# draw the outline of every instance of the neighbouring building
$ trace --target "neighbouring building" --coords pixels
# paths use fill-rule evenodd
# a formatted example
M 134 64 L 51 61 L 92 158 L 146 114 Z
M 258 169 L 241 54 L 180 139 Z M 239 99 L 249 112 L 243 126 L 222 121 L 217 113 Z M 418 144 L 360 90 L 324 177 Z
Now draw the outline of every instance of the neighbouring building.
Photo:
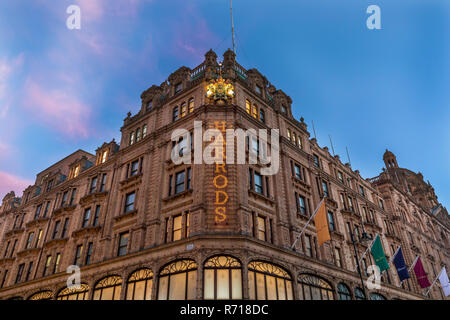
M 431 282 L 444 265 L 449 267 L 449 247 L 450 221 L 447 211 L 438 201 L 432 186 L 424 181 L 422 174 L 398 167 L 396 156 L 387 150 L 383 158 L 386 167 L 378 177 L 366 179 L 311 138 L 303 118 L 298 121 L 291 115 L 292 99 L 281 90 L 276 88 L 256 69 L 245 69 L 237 63 L 231 50 L 226 51 L 220 64 L 211 49 L 202 64 L 193 69 L 181 67 L 159 86 L 154 85 L 142 93 L 142 105 L 139 112 L 124 119 L 120 144 L 112 141 L 99 147 L 94 154 L 79 150 L 37 174 L 36 182 L 18 197 L 12 192 L 5 196 L 0 208 L 0 299 L 335 299 L 445 299 L 440 286 L 435 285 L 427 298 L 417 284 L 413 275 L 401 284 L 393 267 L 383 275 L 381 290 L 362 290 L 359 274 L 355 271 L 356 259 L 350 232 L 355 235 L 358 257 L 362 256 L 369 244 L 364 238 L 380 235 L 388 260 L 400 245 L 409 266 L 419 254 Z M 176 164 L 171 160 L 172 132 L 181 127 L 193 133 L 195 120 L 202 121 L 202 129 L 280 129 L 280 171 L 274 175 L 261 175 L 264 164 Z M 310 224 L 292 251 L 291 246 L 323 197 L 325 197 L 331 240 L 318 247 L 314 225 Z M 65 271 L 71 264 L 81 267 L 81 286 L 76 289 L 65 288 L 69 274 Z M 262 152 L 259 144 L 252 139 L 246 139 L 245 154 Z M 367 279 L 367 267 L 373 263 L 369 254 L 361 260 L 363 278 Z M 194 157 L 187 147 L 186 140 L 178 143 L 180 153 Z

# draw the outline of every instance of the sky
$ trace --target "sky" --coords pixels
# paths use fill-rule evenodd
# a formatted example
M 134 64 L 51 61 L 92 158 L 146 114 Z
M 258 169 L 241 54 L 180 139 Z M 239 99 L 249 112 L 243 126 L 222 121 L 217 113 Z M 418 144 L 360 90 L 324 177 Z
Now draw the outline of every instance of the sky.
M 450 205 L 450 32 L 450 1 L 446 0 L 234 0 L 233 7 L 236 36 L 237 61 L 247 69 L 256 68 L 275 86 L 293 99 L 292 111 L 296 119 L 304 118 L 313 137 L 313 120 L 319 145 L 330 147 L 331 135 L 335 152 L 346 163 L 348 149 L 353 170 L 357 168 L 365 179 L 377 176 L 384 165 L 381 157 L 387 148 L 396 154 L 399 166 L 421 173 L 433 185 L 440 201 L 446 206 Z M 120 142 L 120 128 L 128 110 L 134 114 L 140 110 L 140 94 L 154 83 L 158 85 L 182 65 L 193 68 L 202 62 L 207 51 L 212 48 L 220 57 L 232 45 L 229 0 L 9 0 L 0 2 L 0 200 L 12 189 L 20 196 L 26 187 L 33 184 L 37 173 L 80 148 L 94 154 L 96 148 L 113 139 Z M 81 30 L 70 30 L 66 27 L 67 7 L 77 4 L 81 10 Z M 369 30 L 365 23 L 370 15 L 366 11 L 369 5 L 379 5 L 381 12 L 381 30 Z

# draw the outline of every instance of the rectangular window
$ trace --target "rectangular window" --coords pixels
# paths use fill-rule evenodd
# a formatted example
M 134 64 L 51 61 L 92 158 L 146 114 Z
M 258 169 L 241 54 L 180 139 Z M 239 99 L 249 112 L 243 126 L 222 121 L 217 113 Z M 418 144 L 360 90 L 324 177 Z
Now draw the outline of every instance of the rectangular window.
M 348 201 L 349 209 L 350 211 L 354 212 L 354 210 L 353 201 L 351 197 L 348 197 Z
M 87 248 L 85 263 L 85 265 L 89 265 L 91 260 L 92 253 L 93 247 L 93 242 L 89 242 Z
M 49 209 L 50 205 L 50 201 L 47 201 L 45 209 L 43 214 L 43 218 L 45 218 L 47 216 Z
M 338 180 L 343 184 L 344 184 L 344 180 L 343 175 L 341 171 L 338 171 Z
M 295 176 L 296 178 L 301 179 L 302 179 L 301 172 L 301 167 L 299 165 L 295 164 L 294 166 Z
M 180 82 L 181 83 L 177 83 L 175 86 L 175 93 L 177 93 L 181 91 L 182 89 L 182 83 Z
M 83 251 L 83 245 L 79 244 L 81 245 L 77 245 L 76 250 L 74 261 L 74 265 L 80 266 L 82 253 Z
M 306 215 L 307 214 L 306 211 L 306 207 L 305 198 L 302 196 L 298 196 L 298 200 L 299 210 L 302 215 Z
M 77 190 L 75 187 L 72 191 L 71 197 L 69 205 L 71 206 L 75 203 L 74 202 L 76 195 Z
M 46 260 L 43 272 L 43 276 L 46 276 L 48 273 L 49 268 L 50 268 L 52 257 L 51 255 L 48 255 L 46 259 Z
M 15 283 L 17 284 L 18 283 L 21 281 L 22 276 L 25 265 L 24 263 L 23 263 L 19 265 L 17 274 Z
M 135 192 L 133 192 L 128 194 L 127 194 L 125 198 L 125 205 L 124 212 L 126 213 L 134 210 L 135 194 Z
M 186 229 L 185 236 L 186 238 L 189 237 L 190 233 L 190 213 L 186 213 Z
M 84 211 L 84 212 L 82 224 L 82 228 L 84 228 L 88 226 L 91 213 L 91 208 L 89 208 Z
M 42 232 L 43 232 L 41 228 L 38 233 L 38 234 L 37 240 L 35 245 L 36 249 L 38 247 L 42 236 Z
M 172 181 L 173 177 L 171 174 L 169 177 L 169 185 L 168 192 L 168 196 L 171 196 L 172 192 Z
M 259 173 L 255 172 L 254 173 L 254 189 L 257 193 L 262 194 L 263 194 L 263 182 L 262 177 Z
M 16 239 L 14 242 L 10 255 L 11 258 L 14 254 L 15 252 L 15 250 L 17 243 L 18 240 Z
M 131 177 L 136 175 L 138 174 L 138 170 L 139 160 L 136 160 L 131 163 L 131 168 L 130 175 Z
M 94 227 L 98 225 L 98 223 L 100 211 L 101 206 L 99 205 L 97 205 L 95 210 L 94 221 L 93 219 L 93 224 L 92 224 Z
M 53 180 L 50 180 L 47 184 L 47 186 L 46 191 L 49 192 L 51 190 L 53 182 Z
M 329 197 L 328 185 L 326 181 L 322 181 L 323 194 L 325 197 Z
M 38 219 L 39 218 L 42 207 L 42 204 L 40 204 L 36 207 L 35 216 L 34 214 L 34 219 Z
M 191 168 L 189 168 L 191 167 L 187 168 L 187 177 L 186 186 L 186 190 L 190 190 L 191 188 Z
M 129 232 L 124 232 L 119 235 L 119 241 L 118 252 L 118 256 L 122 256 L 127 254 L 128 241 L 129 237 Z
M 61 238 L 65 238 L 67 233 L 68 228 L 69 218 L 66 218 L 64 222 Z
M 340 250 L 340 248 L 335 248 L 335 254 L 336 264 L 338 267 L 342 267 L 342 260 Z
M 360 195 L 363 197 L 365 197 L 365 192 L 363 186 L 360 185 L 359 187 L 360 191 Z
M 0 286 L 0 288 L 3 288 L 7 278 L 8 270 L 5 270 L 4 275 L 3 273 L 3 278 L 2 282 Z
M 97 177 L 93 177 L 95 178 L 92 178 L 89 191 L 90 194 L 94 193 L 97 186 L 97 182 L 98 178 Z
M 305 237 L 305 254 L 310 257 L 312 257 L 312 251 L 311 240 L 311 236 L 307 235 Z
M 185 191 L 185 171 L 181 171 L 181 172 L 176 173 L 175 184 L 175 194 L 178 194 L 184 191 Z
M 8 241 L 6 245 L 5 252 L 4 253 L 4 257 L 8 256 L 7 255 L 10 243 L 10 241 Z
M 57 273 L 59 270 L 60 259 L 61 257 L 60 253 L 57 253 L 56 255 L 54 268 L 53 270 L 53 274 Z
M 384 210 L 384 203 L 382 199 L 379 200 L 380 208 Z
M 102 177 L 100 189 L 100 192 L 103 192 L 105 190 L 106 180 L 107 174 L 103 174 Z
M 61 207 L 62 207 L 66 204 L 68 196 L 68 191 L 65 191 L 63 194 L 63 196 L 61 202 Z
M 266 219 L 263 217 L 259 216 L 257 217 L 258 227 L 258 239 L 261 240 L 266 241 Z
M 334 217 L 332 212 L 328 211 L 328 215 L 329 225 L 330 231 L 335 231 L 336 229 L 335 224 Z
M 30 278 L 33 266 L 33 262 L 31 261 L 29 264 L 26 275 L 25 280 L 26 281 L 28 281 Z
M 53 239 L 55 239 L 59 231 L 60 221 L 56 221 L 54 227 L 52 238 Z
M 33 239 L 34 237 L 34 232 L 30 232 L 27 239 L 26 248 L 27 249 L 31 248 Z
M 347 207 L 344 199 L 344 195 L 341 193 L 340 195 L 340 199 L 342 207 L 344 210 L 347 210 Z
M 319 158 L 315 153 L 313 156 L 314 161 L 314 165 L 319 168 L 320 167 L 320 163 Z
M 182 231 L 182 216 L 180 215 L 178 215 L 173 218 L 173 224 L 172 241 L 176 241 L 181 239 Z

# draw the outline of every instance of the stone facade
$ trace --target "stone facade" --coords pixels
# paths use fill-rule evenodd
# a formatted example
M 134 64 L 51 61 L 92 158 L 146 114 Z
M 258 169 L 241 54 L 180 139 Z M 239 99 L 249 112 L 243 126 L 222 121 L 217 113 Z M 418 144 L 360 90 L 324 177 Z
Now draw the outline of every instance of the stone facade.
M 339 299 L 338 284 L 345 284 L 355 299 L 355 288 L 361 287 L 359 275 L 355 270 L 354 250 L 348 227 L 358 238 L 364 233 L 373 237 L 379 233 L 388 259 L 401 244 L 408 266 L 419 254 L 431 281 L 443 266 L 449 266 L 449 245 L 450 223 L 447 211 L 439 204 L 431 184 L 423 182 L 422 174 L 399 168 L 395 156 L 388 150 L 383 157 L 387 168 L 376 178 L 365 179 L 347 163 L 342 163 L 338 155 L 332 157 L 327 147 L 321 148 L 315 139 L 311 139 L 303 118 L 298 121 L 292 117 L 290 97 L 275 87 L 255 69 L 246 70 L 235 61 L 234 53 L 228 49 L 219 67 L 216 54 L 210 50 L 202 64 L 193 69 L 181 67 L 159 86 L 154 85 L 141 94 L 142 106 L 136 115 L 128 114 L 124 121 L 120 146 L 114 141 L 104 144 L 93 154 L 79 150 L 38 174 L 34 185 L 27 188 L 20 199 L 12 192 L 4 197 L 0 210 L 0 299 L 26 299 L 40 291 L 43 297 L 55 298 L 67 284 L 66 268 L 75 263 L 81 267 L 81 282 L 89 286 L 88 298 L 94 298 L 93 288 L 107 275 L 116 275 L 122 278 L 120 298 L 125 299 L 127 292 L 127 280 L 134 271 L 147 267 L 153 274 L 153 284 L 149 297 L 157 299 L 160 271 L 170 263 L 182 259 L 193 259 L 197 267 L 193 298 L 204 298 L 204 263 L 210 257 L 224 255 L 236 258 L 242 266 L 242 299 L 252 298 L 249 287 L 249 262 L 260 261 L 281 267 L 291 278 L 294 299 L 303 299 L 300 282 L 304 274 L 329 283 L 334 298 Z M 194 130 L 194 120 L 202 121 L 203 131 L 209 128 L 280 129 L 280 170 L 276 175 L 256 177 L 262 164 L 228 164 L 219 171 L 215 164 L 174 164 L 171 160 L 171 134 L 176 129 Z M 389 299 L 425 299 L 424 290 L 419 289 L 413 276 L 401 286 L 395 271 L 392 267 L 379 289 L 372 292 Z M 313 223 L 309 225 L 293 251 L 289 249 L 324 195 L 327 211 L 333 216 L 331 239 L 319 248 Z M 212 103 L 205 95 L 205 86 L 220 74 L 234 85 L 234 96 L 224 104 Z M 430 299 L 444 299 L 438 284 L 430 291 Z M 356 246 L 359 258 L 366 251 L 368 244 L 358 240 Z M 218 187 L 227 194 L 227 201 L 218 197 L 216 193 Z M 223 173 L 227 182 L 218 183 L 217 173 Z M 368 254 L 363 260 L 366 265 L 372 264 Z M 223 209 L 216 208 L 225 201 Z

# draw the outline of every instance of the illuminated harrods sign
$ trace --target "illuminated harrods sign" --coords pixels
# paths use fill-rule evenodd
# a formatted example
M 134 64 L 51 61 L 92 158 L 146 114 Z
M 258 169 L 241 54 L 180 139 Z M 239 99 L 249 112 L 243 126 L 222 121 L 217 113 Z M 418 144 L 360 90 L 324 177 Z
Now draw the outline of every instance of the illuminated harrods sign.
M 226 189 L 228 185 L 227 169 L 225 161 L 226 159 L 226 144 L 225 140 L 222 138 L 214 142 L 218 144 L 216 147 L 214 176 L 213 180 L 214 190 L 215 195 L 214 196 L 214 210 L 215 216 L 214 220 L 216 224 L 227 224 L 227 205 L 229 198 L 229 196 Z M 223 137 L 224 136 L 227 128 L 226 125 L 226 121 L 214 121 L 214 124 L 213 128 L 221 131 Z

